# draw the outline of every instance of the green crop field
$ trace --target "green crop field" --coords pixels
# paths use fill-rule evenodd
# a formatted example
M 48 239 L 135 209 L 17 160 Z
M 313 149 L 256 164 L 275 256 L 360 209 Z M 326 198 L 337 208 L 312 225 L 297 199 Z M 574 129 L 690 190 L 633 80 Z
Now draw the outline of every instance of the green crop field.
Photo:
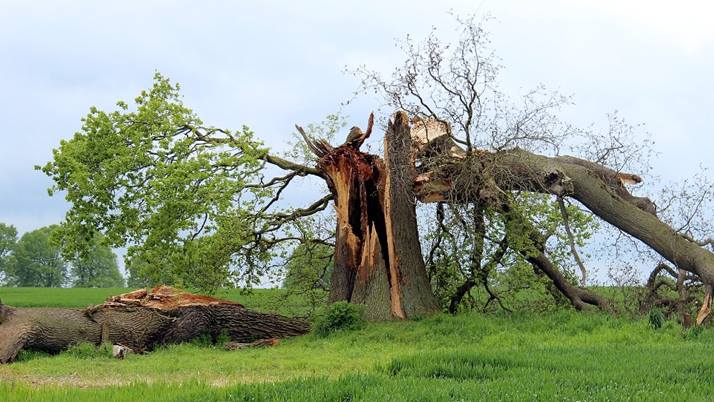
M 18 363 L 0 366 L 0 401 L 46 400 L 129 401 L 143 400 L 178 401 L 230 400 L 235 401 L 360 401 L 593 400 L 711 400 L 714 389 L 714 330 L 686 331 L 671 321 L 658 330 L 651 329 L 647 320 L 562 310 L 543 314 L 486 315 L 471 313 L 456 316 L 438 315 L 416 321 L 370 324 L 359 330 L 334 334 L 325 338 L 312 335 L 286 340 L 273 348 L 231 351 L 216 347 L 189 344 L 169 346 L 144 355 L 131 355 L 125 360 L 116 360 L 97 353 L 86 356 L 69 352 L 54 356 L 26 353 Z M 8 304 L 20 306 L 80 306 L 99 303 L 107 296 L 122 289 L 0 289 L 0 297 Z M 288 299 L 279 290 L 262 290 L 249 295 L 226 291 L 221 295 L 264 310 L 306 311 L 307 307 L 296 296 Z

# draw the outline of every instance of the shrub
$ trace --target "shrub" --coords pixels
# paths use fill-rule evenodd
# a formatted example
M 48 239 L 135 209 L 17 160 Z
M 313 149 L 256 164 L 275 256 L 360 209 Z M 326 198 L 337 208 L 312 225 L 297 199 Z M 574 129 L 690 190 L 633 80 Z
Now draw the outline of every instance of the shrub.
M 336 302 L 327 307 L 325 311 L 317 316 L 314 325 L 314 332 L 320 336 L 326 336 L 338 331 L 359 329 L 364 326 L 363 311 L 363 307 L 345 302 Z
M 111 356 L 111 345 L 98 347 L 91 343 L 87 342 L 81 342 L 72 345 L 63 353 L 76 358 L 85 359 L 100 357 L 104 357 Z
M 664 323 L 664 315 L 663 313 L 660 309 L 655 307 L 650 310 L 649 315 L 649 323 L 652 328 L 656 330 L 660 329 Z

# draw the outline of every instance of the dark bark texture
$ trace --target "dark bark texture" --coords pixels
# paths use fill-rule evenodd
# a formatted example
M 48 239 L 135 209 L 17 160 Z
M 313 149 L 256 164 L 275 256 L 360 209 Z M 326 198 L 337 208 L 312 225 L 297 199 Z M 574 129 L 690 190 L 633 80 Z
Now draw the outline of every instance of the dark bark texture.
M 280 338 L 304 334 L 309 331 L 309 325 L 304 321 L 273 314 L 260 313 L 246 309 L 238 303 L 180 292 L 172 288 L 160 287 L 148 292 L 143 290 L 111 298 L 104 304 L 83 309 L 49 308 L 13 308 L 5 305 L 0 308 L 0 363 L 12 362 L 20 351 L 24 349 L 58 353 L 79 342 L 88 342 L 98 345 L 105 342 L 126 346 L 138 353 L 153 350 L 157 345 L 186 342 L 200 336 L 210 335 L 214 341 L 223 331 L 235 342 L 252 342 L 259 339 Z
M 422 256 L 417 227 L 414 196 L 412 186 L 415 174 L 409 123 L 406 113 L 398 113 L 390 123 L 385 138 L 385 159 L 359 151 L 359 147 L 371 131 L 371 126 L 363 136 L 355 129 L 346 143 L 335 148 L 323 142 L 311 140 L 305 136 L 309 146 L 319 158 L 318 167 L 323 174 L 334 197 L 337 217 L 335 261 L 329 301 L 347 301 L 366 305 L 366 318 L 373 320 L 401 319 L 429 314 L 439 309 L 431 290 Z

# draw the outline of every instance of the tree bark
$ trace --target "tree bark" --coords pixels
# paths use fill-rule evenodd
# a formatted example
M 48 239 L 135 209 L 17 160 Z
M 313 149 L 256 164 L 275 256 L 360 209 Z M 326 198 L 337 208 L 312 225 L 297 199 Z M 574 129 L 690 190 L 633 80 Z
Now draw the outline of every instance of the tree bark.
M 415 175 L 409 124 L 406 113 L 397 113 L 385 136 L 385 159 L 361 152 L 358 148 L 366 136 L 359 141 L 349 141 L 335 149 L 323 142 L 312 141 L 306 137 L 309 147 L 319 156 L 318 167 L 325 177 L 334 198 L 337 217 L 335 263 L 329 300 L 366 304 L 366 318 L 373 320 L 402 319 L 429 314 L 439 309 L 427 277 L 418 235 L 412 183 Z
M 185 342 L 207 334 L 215 341 L 221 333 L 225 333 L 233 342 L 251 342 L 259 339 L 288 337 L 304 334 L 309 331 L 309 325 L 304 321 L 273 314 L 260 313 L 246 309 L 238 303 L 179 292 L 172 288 L 160 287 L 149 292 L 139 291 L 111 298 L 104 304 L 83 309 L 47 308 L 13 308 L 5 305 L 0 308 L 0 363 L 12 362 L 20 351 L 24 349 L 58 353 L 79 342 L 87 342 L 97 345 L 106 342 L 123 345 L 137 352 L 149 351 L 159 345 Z
M 530 191 L 574 198 L 602 219 L 643 242 L 679 268 L 696 274 L 707 284 L 714 284 L 714 254 L 677 232 L 657 217 L 654 204 L 648 198 L 632 196 L 623 185 L 624 178 L 638 180 L 638 176 L 619 173 L 595 163 L 569 156 L 551 157 L 539 155 L 520 149 L 495 152 L 478 151 L 469 158 L 452 158 L 452 164 L 446 163 L 437 169 L 420 173 L 415 189 L 419 199 L 431 202 L 455 198 L 465 202 L 485 202 L 484 192 L 452 195 L 451 191 L 459 193 L 450 177 L 450 169 L 457 169 L 458 163 L 478 163 L 486 167 L 480 170 L 489 172 L 489 178 L 495 185 L 496 189 L 492 189 L 490 193 L 501 191 Z

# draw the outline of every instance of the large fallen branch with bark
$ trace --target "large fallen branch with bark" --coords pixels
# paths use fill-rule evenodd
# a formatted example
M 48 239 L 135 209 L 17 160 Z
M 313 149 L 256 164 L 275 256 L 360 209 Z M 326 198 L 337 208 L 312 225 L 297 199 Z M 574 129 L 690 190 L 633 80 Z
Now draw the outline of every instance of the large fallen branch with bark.
M 159 287 L 149 291 L 141 290 L 109 298 L 104 304 L 80 309 L 54 308 L 15 308 L 0 304 L 0 363 L 12 362 L 21 350 L 35 350 L 56 354 L 77 343 L 88 342 L 96 345 L 107 343 L 125 346 L 138 353 L 153 350 L 157 345 L 186 342 L 201 336 L 209 336 L 215 341 L 223 332 L 233 341 L 246 343 L 269 338 L 282 338 L 304 334 L 309 331 L 309 324 L 303 320 L 248 310 L 238 303 L 179 291 L 169 287 Z
M 548 157 L 517 148 L 497 151 L 474 150 L 467 152 L 450 139 L 448 127 L 441 127 L 438 122 L 419 122 L 411 132 L 418 165 L 414 188 L 416 196 L 421 202 L 472 202 L 483 203 L 503 212 L 508 210 L 505 194 L 514 191 L 530 191 L 575 199 L 600 218 L 647 245 L 680 269 L 694 274 L 710 287 L 714 282 L 714 254 L 699 243 L 678 232 L 657 217 L 655 205 L 648 198 L 635 196 L 628 191 L 624 184 L 639 183 L 642 179 L 634 174 L 618 172 L 597 163 L 570 156 Z M 561 290 L 579 309 L 583 302 L 603 306 L 602 299 L 589 295 L 585 290 L 565 284 L 556 271 L 548 272 L 550 264 L 542 252 L 527 256 L 530 262 L 548 275 Z M 542 249 L 541 242 L 536 236 L 532 236 L 533 244 Z

